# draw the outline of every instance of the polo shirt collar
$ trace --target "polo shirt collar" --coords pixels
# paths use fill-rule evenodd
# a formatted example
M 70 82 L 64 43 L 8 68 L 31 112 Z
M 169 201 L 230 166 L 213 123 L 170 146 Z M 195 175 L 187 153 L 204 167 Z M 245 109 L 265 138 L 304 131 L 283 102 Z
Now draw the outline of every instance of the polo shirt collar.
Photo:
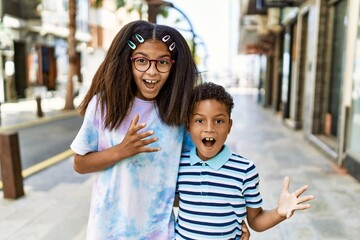
M 206 164 L 215 170 L 219 170 L 229 159 L 231 157 L 232 153 L 230 149 L 227 145 L 224 145 L 224 147 L 222 150 L 222 151 L 212 158 L 205 161 L 204 161 L 197 156 L 196 151 L 196 146 L 193 147 L 190 151 L 190 163 L 192 166 L 196 164 L 197 163 L 204 163 Z

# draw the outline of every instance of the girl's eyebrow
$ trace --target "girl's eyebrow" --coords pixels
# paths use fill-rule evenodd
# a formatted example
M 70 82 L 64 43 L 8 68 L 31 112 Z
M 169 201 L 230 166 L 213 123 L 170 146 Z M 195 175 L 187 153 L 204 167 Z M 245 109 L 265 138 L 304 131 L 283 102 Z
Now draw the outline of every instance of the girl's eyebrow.
M 148 58 L 150 56 L 148 54 L 141 52 L 134 52 L 133 56 L 137 55 L 141 55 Z M 157 59 L 166 57 L 171 58 L 171 55 L 169 54 L 165 54 L 163 55 L 162 55 L 158 57 L 157 58 Z

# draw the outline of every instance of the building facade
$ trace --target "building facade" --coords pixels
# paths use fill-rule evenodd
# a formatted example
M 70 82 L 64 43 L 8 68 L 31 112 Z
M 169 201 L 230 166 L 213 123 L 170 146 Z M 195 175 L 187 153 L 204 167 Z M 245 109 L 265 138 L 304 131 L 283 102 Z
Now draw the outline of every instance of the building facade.
M 67 38 L 69 32 L 68 25 L 69 20 L 68 5 L 68 0 L 31 0 L 9 1 L 2 0 L 2 9 L 1 22 L 2 30 L 8 33 L 10 40 L 6 51 L 1 50 L 3 57 L 3 63 L 2 68 L 4 71 L 2 82 L 4 89 L 0 94 L 3 96 L 2 102 L 13 101 L 22 98 L 32 97 L 36 95 L 58 90 L 61 92 L 67 80 L 68 69 Z M 81 59 L 80 55 L 84 45 L 91 41 L 91 36 L 89 30 L 89 4 L 87 0 L 77 0 L 77 30 L 76 35 L 78 46 L 78 53 L 77 72 L 78 80 L 81 81 L 80 67 L 81 65 Z
M 263 20 L 252 23 L 256 26 L 255 34 L 257 38 L 253 41 L 247 40 L 239 43 L 242 54 L 256 54 L 265 59 L 264 64 L 266 70 L 258 69 L 265 72 L 261 89 L 263 94 L 261 103 L 264 107 L 273 109 L 274 113 L 281 116 L 284 123 L 295 131 L 302 131 L 306 139 L 326 155 L 339 166 L 344 168 L 357 179 L 360 180 L 360 129 L 359 88 L 360 84 L 359 71 L 360 50 L 359 42 L 360 38 L 359 19 L 359 1 L 339 0 L 328 1 L 324 0 L 243 1 L 240 20 L 243 27 L 250 29 L 245 23 L 244 19 L 256 17 Z M 243 31 L 239 33 L 245 35 L 250 31 Z M 259 26 L 265 30 L 259 31 Z

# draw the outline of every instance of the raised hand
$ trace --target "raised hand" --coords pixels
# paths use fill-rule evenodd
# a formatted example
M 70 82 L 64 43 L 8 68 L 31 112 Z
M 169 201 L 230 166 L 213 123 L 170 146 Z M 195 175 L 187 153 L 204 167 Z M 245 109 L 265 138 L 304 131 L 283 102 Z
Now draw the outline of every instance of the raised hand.
M 302 204 L 315 198 L 313 195 L 300 196 L 309 188 L 307 187 L 309 186 L 305 185 L 296 190 L 295 192 L 291 193 L 289 191 L 290 181 L 289 177 L 285 177 L 283 183 L 283 187 L 279 197 L 278 208 L 278 214 L 283 217 L 289 218 L 293 215 L 294 211 L 300 210 L 304 210 L 310 208 L 310 204 Z
M 138 124 L 139 119 L 139 115 L 137 114 L 131 122 L 131 123 L 127 132 L 122 142 L 117 146 L 121 146 L 122 156 L 125 158 L 133 156 L 139 153 L 146 152 L 155 152 L 160 150 L 160 148 L 153 148 L 146 146 L 157 141 L 158 139 L 157 137 L 149 138 L 147 138 L 155 133 L 151 130 L 145 132 L 139 133 L 137 132 L 142 129 L 147 125 L 144 123 Z

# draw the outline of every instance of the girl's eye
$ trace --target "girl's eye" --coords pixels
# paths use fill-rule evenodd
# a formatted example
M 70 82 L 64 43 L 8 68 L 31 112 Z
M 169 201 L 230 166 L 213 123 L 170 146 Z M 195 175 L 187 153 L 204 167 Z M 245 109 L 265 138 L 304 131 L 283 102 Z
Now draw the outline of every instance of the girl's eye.
M 136 62 L 139 63 L 143 64 L 148 62 L 148 60 L 144 58 L 138 58 L 137 57 Z
M 170 64 L 170 60 L 164 59 L 159 59 L 157 60 L 158 64 L 162 65 L 166 65 Z
M 204 123 L 204 120 L 200 119 L 195 119 L 195 122 L 198 123 Z

